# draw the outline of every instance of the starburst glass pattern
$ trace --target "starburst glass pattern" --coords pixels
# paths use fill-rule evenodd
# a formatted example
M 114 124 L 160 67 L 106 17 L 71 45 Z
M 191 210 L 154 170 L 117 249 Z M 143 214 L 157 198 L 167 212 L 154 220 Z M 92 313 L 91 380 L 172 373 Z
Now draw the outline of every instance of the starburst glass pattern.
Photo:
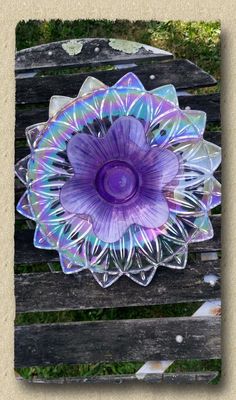
M 166 85 L 151 91 L 146 91 L 139 79 L 133 73 L 127 73 L 114 86 L 109 87 L 92 77 L 86 79 L 76 98 L 53 96 L 50 101 L 48 121 L 26 128 L 26 134 L 31 153 L 16 165 L 16 174 L 26 187 L 26 191 L 17 205 L 17 211 L 36 222 L 34 245 L 39 248 L 58 250 L 62 271 L 67 274 L 75 273 L 88 268 L 101 287 L 108 287 L 124 274 L 144 287 L 150 283 L 159 265 L 181 270 L 186 266 L 189 243 L 210 239 L 214 235 L 208 214 L 211 209 L 220 203 L 220 185 L 213 175 L 221 160 L 220 147 L 203 140 L 206 118 L 205 112 L 192 110 L 180 110 L 174 85 Z

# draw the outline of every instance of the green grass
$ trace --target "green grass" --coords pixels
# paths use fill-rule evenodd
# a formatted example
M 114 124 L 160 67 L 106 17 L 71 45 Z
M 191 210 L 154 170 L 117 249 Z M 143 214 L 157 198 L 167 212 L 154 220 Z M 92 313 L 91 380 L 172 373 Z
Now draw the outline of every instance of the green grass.
M 146 318 L 176 317 L 185 316 L 190 316 L 199 308 L 202 303 L 194 302 L 190 303 L 146 306 L 126 307 L 103 309 L 79 310 L 48 312 L 22 313 L 17 315 L 15 321 L 16 325 L 32 324 L 37 323 L 59 323 L 68 322 L 85 321 L 108 320 L 114 320 Z
M 194 22 L 172 21 L 165 22 L 149 21 L 138 21 L 132 22 L 124 20 L 117 21 L 93 20 L 61 21 L 62 20 L 40 21 L 21 21 L 16 28 L 16 46 L 17 50 L 45 43 L 74 38 L 97 37 L 118 38 L 131 40 L 162 48 L 173 53 L 176 58 L 186 58 L 195 63 L 216 78 L 220 80 L 220 25 L 219 21 L 205 22 Z M 37 313 L 17 314 L 15 324 L 51 323 L 74 321 L 88 321 L 139 318 L 174 317 L 191 315 L 199 307 L 201 303 L 191 303 L 189 304 L 182 304 L 142 307 L 128 307 L 112 309 L 105 309 L 83 310 Z M 143 363 L 137 362 L 129 362 L 117 363 L 109 363 L 83 364 L 74 366 L 62 365 L 43 367 L 22 368 L 17 370 L 24 378 L 29 379 L 36 376 L 48 379 L 73 376 L 86 376 L 110 374 L 131 374 L 136 372 Z M 176 361 L 169 367 L 167 372 L 186 371 L 201 371 L 212 370 L 221 371 L 221 360 L 185 360 L 183 361 Z M 30 266 L 16 265 L 16 273 L 22 273 L 44 271 L 48 271 L 48 265 L 37 264 Z M 220 81 L 216 86 L 194 90 L 194 94 L 211 93 L 220 90 Z M 76 68 L 59 71 L 45 72 L 49 74 L 72 73 L 84 71 L 91 71 L 90 67 L 81 69 Z M 212 123 L 207 129 L 220 130 L 220 126 Z M 24 227 L 25 221 L 16 221 L 16 228 Z M 99 69 L 109 69 L 114 67 L 107 65 Z M 58 270 L 58 263 L 53 263 L 54 268 Z M 218 377 L 213 383 L 219 382 Z M 216 210 L 220 213 L 220 207 Z
M 41 367 L 22 368 L 16 370 L 23 378 L 27 379 L 31 379 L 34 377 L 38 377 L 46 379 L 49 379 L 65 377 L 78 377 L 82 376 L 85 377 L 97 375 L 107 375 L 134 374 L 143 364 L 143 362 L 116 362 L 112 363 L 106 363 L 84 364 L 75 365 L 71 366 L 62 364 L 60 365 L 53 366 L 41 368 Z
M 22 368 L 16 370 L 22 377 L 29 380 L 35 377 L 47 379 L 66 377 L 87 377 L 97 375 L 110 375 L 135 374 L 143 364 L 143 362 L 118 362 L 114 363 L 106 363 L 84 364 L 70 366 L 61 364 L 56 366 L 51 366 L 42 368 L 38 367 Z M 219 371 L 219 376 L 212 381 L 213 384 L 219 383 L 220 378 L 221 364 L 221 360 L 186 360 L 184 361 L 176 361 L 165 371 L 166 373 L 181 372 L 186 372 L 193 371 L 191 372 L 204 371 Z

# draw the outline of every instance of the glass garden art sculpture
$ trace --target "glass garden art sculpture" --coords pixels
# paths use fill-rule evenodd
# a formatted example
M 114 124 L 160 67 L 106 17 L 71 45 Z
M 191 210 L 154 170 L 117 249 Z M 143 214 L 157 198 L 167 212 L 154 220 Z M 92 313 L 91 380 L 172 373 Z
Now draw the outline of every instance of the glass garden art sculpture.
M 20 213 L 36 222 L 34 246 L 44 249 L 54 249 L 58 251 L 63 272 L 69 275 L 88 268 L 101 287 L 107 287 L 124 275 L 144 286 L 149 284 L 159 266 L 177 269 L 185 269 L 188 252 L 188 243 L 211 239 L 213 232 L 208 211 L 220 203 L 220 185 L 213 175 L 221 160 L 221 152 L 219 147 L 202 139 L 207 115 L 201 111 L 179 109 L 175 87 L 169 84 L 150 91 L 146 91 L 139 79 L 132 73 L 128 73 L 110 88 L 91 76 L 85 80 L 76 98 L 53 96 L 50 101 L 48 121 L 28 127 L 25 132 L 32 153 L 16 164 L 16 173 L 27 189 L 16 207 Z

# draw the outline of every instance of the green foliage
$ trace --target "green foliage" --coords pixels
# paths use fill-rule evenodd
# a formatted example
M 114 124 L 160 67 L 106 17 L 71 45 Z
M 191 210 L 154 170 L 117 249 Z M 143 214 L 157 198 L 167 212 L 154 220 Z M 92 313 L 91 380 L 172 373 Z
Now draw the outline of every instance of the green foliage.
M 187 58 L 196 63 L 201 67 L 219 79 L 220 75 L 220 22 L 216 21 L 210 22 L 194 22 L 172 21 L 165 22 L 149 21 L 137 21 L 133 22 L 125 20 L 110 21 L 106 20 L 86 20 L 64 21 L 58 20 L 42 21 L 32 20 L 27 22 L 23 21 L 19 22 L 16 28 L 16 46 L 17 50 L 45 43 L 62 40 L 78 38 L 93 37 L 102 37 L 132 40 L 162 48 L 173 53 L 175 57 L 182 58 Z
M 143 306 L 135 307 L 126 307 L 103 309 L 81 310 L 62 311 L 52 312 L 43 312 L 25 313 L 17 314 L 15 321 L 16 325 L 32 324 L 37 323 L 55 323 L 83 321 L 112 320 L 147 318 L 191 316 L 201 305 L 198 301 L 197 303 L 168 304 L 164 305 Z
M 119 363 L 106 363 L 86 364 L 74 365 L 76 366 L 60 365 L 41 368 L 41 367 L 22 368 L 16 370 L 23 378 L 27 379 L 31 379 L 34 377 L 38 377 L 46 379 L 50 379 L 64 377 L 76 377 L 80 376 L 87 377 L 97 375 L 108 375 L 133 374 L 142 366 L 143 362 L 121 362 Z
M 155 23 L 148 29 L 151 31 L 151 41 L 152 45 L 160 46 L 167 49 L 172 52 L 175 57 L 180 58 L 187 58 L 211 74 L 213 74 L 216 79 L 219 79 L 220 75 L 220 22 L 216 21 L 212 22 L 194 22 L 172 21 L 167 22 Z

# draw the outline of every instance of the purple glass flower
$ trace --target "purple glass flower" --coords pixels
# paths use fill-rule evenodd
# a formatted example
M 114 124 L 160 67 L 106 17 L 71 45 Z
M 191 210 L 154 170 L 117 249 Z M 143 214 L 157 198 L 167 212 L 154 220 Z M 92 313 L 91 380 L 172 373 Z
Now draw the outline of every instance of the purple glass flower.
M 74 136 L 68 143 L 67 154 L 74 171 L 74 176 L 62 186 L 60 198 L 61 203 L 65 210 L 74 214 L 90 216 L 95 235 L 102 241 L 111 243 L 120 239 L 133 223 L 148 228 L 157 228 L 167 221 L 169 214 L 169 208 L 163 192 L 165 185 L 174 179 L 177 174 L 179 165 L 177 156 L 169 150 L 150 146 L 147 142 L 142 124 L 133 117 L 120 117 L 110 127 L 105 137 L 98 138 L 81 133 Z
M 87 78 L 75 99 L 61 96 L 53 96 L 50 101 L 48 122 L 27 127 L 26 134 L 31 153 L 16 165 L 17 176 L 26 185 L 26 191 L 16 207 L 19 212 L 36 223 L 34 245 L 39 248 L 58 250 L 62 271 L 67 274 L 75 273 L 88 268 L 101 287 L 107 287 L 124 275 L 144 286 L 149 284 L 159 266 L 177 269 L 185 269 L 188 253 L 188 243 L 210 239 L 214 235 L 209 216 L 210 210 L 220 203 L 220 185 L 213 175 L 221 160 L 221 152 L 219 147 L 203 139 L 206 120 L 205 112 L 193 110 L 180 110 L 175 89 L 171 84 L 147 92 L 135 74 L 128 73 L 110 88 L 92 77 Z

